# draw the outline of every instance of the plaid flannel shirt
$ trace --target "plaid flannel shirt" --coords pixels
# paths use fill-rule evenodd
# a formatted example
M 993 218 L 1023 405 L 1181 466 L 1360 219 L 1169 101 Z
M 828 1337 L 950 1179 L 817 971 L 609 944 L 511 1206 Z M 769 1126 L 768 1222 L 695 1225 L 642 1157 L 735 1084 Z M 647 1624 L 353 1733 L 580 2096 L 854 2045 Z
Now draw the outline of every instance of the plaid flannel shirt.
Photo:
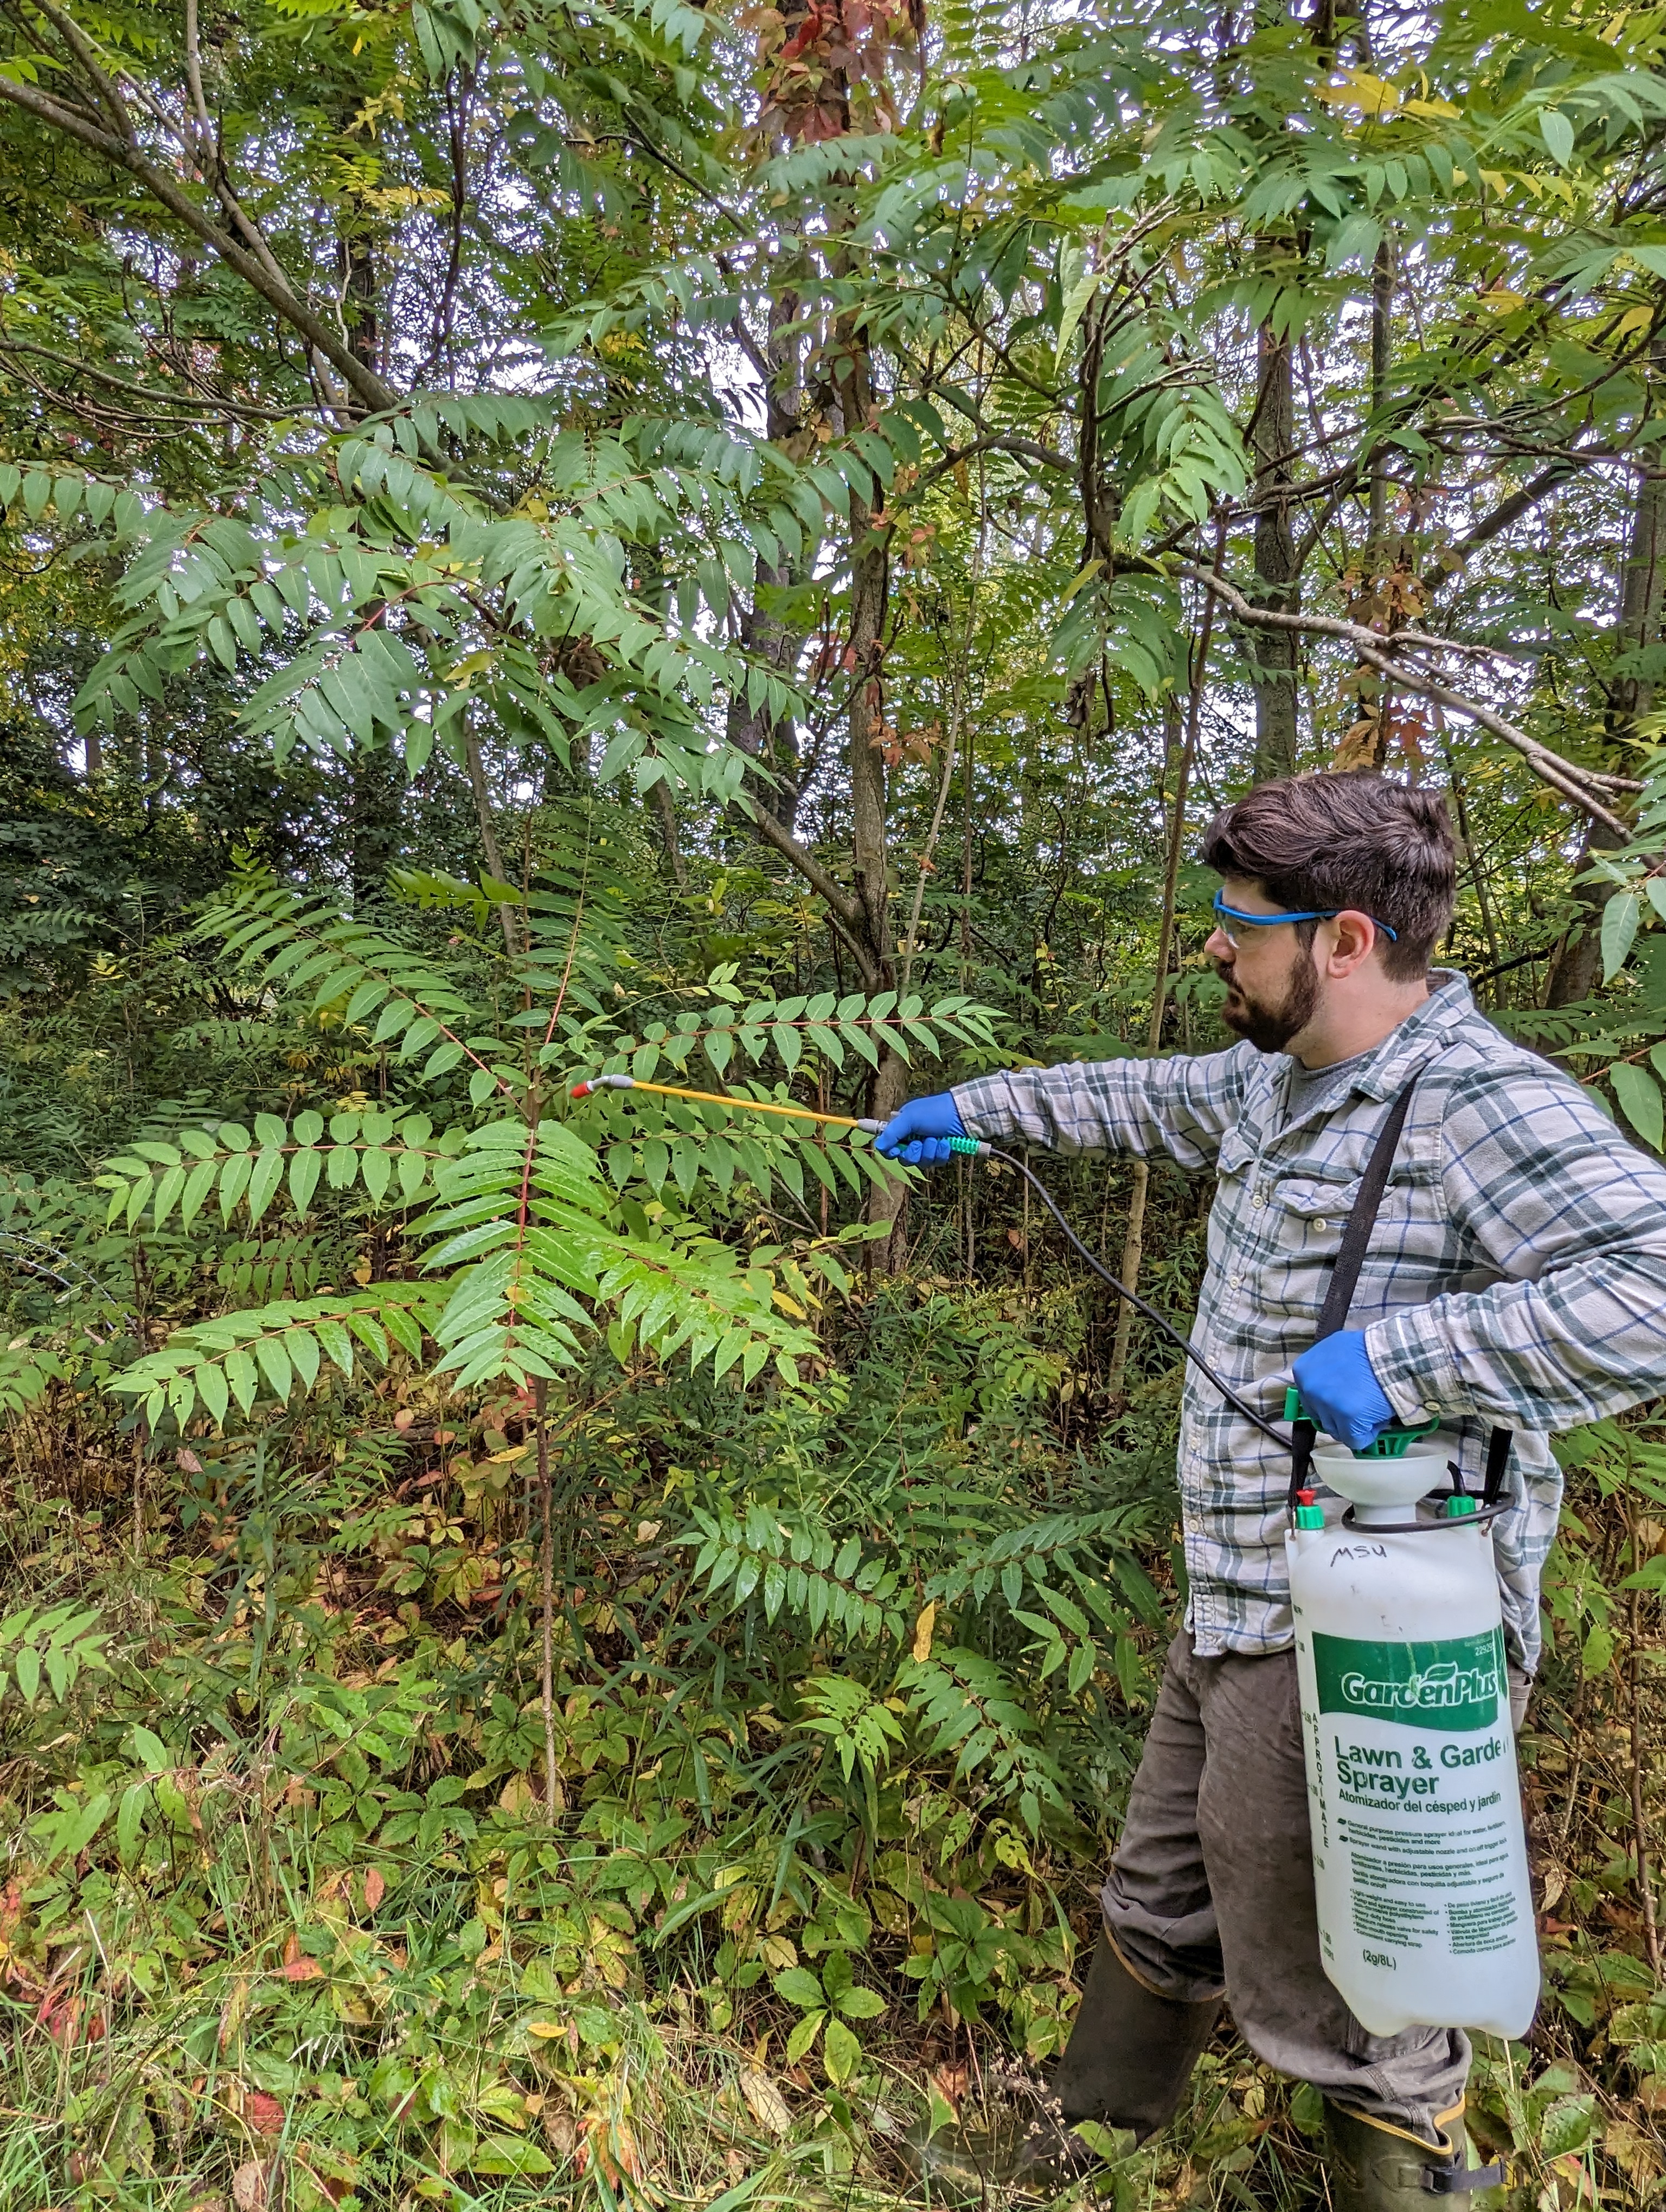
M 1538 1581 L 1560 1514 L 1561 1480 L 1546 1436 L 1666 1392 L 1666 1169 L 1628 1141 L 1572 1078 L 1508 1039 L 1478 1012 L 1461 975 L 1437 969 L 1432 994 L 1334 1090 L 1321 1085 L 1286 1127 L 1290 1059 L 1243 1042 L 1211 1055 L 1119 1060 L 1000 1073 L 956 1086 L 953 1096 L 968 1133 L 1069 1152 L 1104 1150 L 1167 1154 L 1185 1169 L 1213 1169 L 1218 1180 L 1194 1339 L 1207 1360 L 1262 1413 L 1280 1421 L 1293 1359 L 1310 1345 L 1343 1225 L 1388 1107 L 1415 1074 L 1418 1085 L 1350 1310 L 1385 1395 L 1407 1422 L 1440 1416 L 1444 1441 L 1476 1487 L 1493 1425 L 1515 1431 L 1506 1486 L 1515 1503 L 1494 1526 L 1510 1656 L 1531 1672 L 1539 1656 Z M 1201 1655 L 1270 1653 L 1292 1644 L 1285 1548 L 1288 1460 L 1188 1363 L 1177 1459 L 1190 1626 Z

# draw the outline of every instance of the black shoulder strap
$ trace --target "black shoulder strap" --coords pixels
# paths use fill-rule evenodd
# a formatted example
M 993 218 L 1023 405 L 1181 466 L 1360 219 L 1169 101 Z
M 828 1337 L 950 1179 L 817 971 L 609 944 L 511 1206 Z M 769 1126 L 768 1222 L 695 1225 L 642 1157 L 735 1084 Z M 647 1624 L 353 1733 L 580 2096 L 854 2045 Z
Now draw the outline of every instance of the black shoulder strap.
M 1395 1099 L 1374 1143 L 1347 1220 L 1319 1318 L 1315 1341 L 1319 1342 L 1344 1328 L 1397 1146 L 1408 1114 L 1417 1079 L 1414 1076 Z M 1307 1488 L 1316 1431 L 1310 1420 L 1298 1419 L 1292 1425 L 1292 1462 L 1288 1504 L 1293 1518 L 1298 1492 Z M 1511 1445 L 1511 1431 L 1495 1426 L 1488 1438 L 1482 1501 L 1488 1505 L 1498 1503 Z
M 1512 1432 L 1506 1428 L 1494 1426 L 1490 1434 L 1486 1461 L 1482 1497 L 1483 1504 L 1489 1506 L 1497 1503 L 1500 1498 L 1512 1440 Z
M 1319 1318 L 1315 1341 L 1322 1341 L 1344 1327 L 1416 1085 L 1415 1076 L 1396 1097 L 1376 1139 L 1346 1224 Z M 1292 1465 L 1288 1503 L 1293 1516 L 1298 1492 L 1307 1487 L 1316 1431 L 1312 1422 L 1302 1418 L 1292 1425 Z
M 1347 1218 L 1317 1326 L 1316 1342 L 1344 1328 L 1393 1162 L 1408 1113 L 1415 1087 L 1415 1079 L 1396 1097 L 1375 1141 L 1353 1205 Z

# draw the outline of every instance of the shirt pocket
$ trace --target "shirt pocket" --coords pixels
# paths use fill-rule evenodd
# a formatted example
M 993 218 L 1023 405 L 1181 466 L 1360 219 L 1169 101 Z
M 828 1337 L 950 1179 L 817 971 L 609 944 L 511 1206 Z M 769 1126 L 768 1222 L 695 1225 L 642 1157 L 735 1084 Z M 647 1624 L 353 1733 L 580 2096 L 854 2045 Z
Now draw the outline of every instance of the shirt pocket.
M 1285 1249 L 1312 1256 L 1334 1255 L 1340 1248 L 1343 1229 L 1359 1196 L 1362 1177 L 1330 1178 L 1310 1174 L 1283 1177 L 1274 1188 L 1269 1200 L 1280 1220 L 1280 1242 Z

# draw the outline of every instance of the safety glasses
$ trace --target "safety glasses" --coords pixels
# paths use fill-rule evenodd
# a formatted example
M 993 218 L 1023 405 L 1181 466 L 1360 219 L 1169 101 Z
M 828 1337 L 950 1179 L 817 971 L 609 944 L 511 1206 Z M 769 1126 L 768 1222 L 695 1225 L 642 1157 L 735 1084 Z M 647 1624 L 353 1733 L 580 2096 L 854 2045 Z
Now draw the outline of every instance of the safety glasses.
M 1343 909 L 1282 911 L 1268 914 L 1252 913 L 1226 906 L 1220 892 L 1217 891 L 1213 901 L 1213 911 L 1221 932 L 1236 949 L 1239 942 L 1238 930 L 1243 927 L 1264 928 L 1289 923 L 1333 919 L 1344 911 L 1364 909 Z M 1397 932 L 1373 916 L 1366 917 L 1373 921 L 1374 927 L 1392 941 L 1397 941 Z

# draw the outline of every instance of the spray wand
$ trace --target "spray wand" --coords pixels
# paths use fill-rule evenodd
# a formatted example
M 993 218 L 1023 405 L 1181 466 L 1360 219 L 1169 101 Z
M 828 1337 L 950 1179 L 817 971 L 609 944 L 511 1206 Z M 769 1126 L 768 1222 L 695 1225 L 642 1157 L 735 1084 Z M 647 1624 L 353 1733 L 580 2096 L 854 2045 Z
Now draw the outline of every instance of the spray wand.
M 1191 1340 L 1098 1260 L 1073 1230 L 1050 1193 L 1025 1160 L 983 1140 L 966 1136 L 952 1136 L 945 1140 L 952 1154 L 998 1160 L 1024 1177 L 1055 1219 L 1070 1245 L 1091 1272 L 1163 1333 L 1190 1360 L 1238 1414 L 1286 1452 L 1292 1443 L 1217 1373 Z M 569 1096 L 580 1100 L 606 1091 L 637 1091 L 747 1112 L 770 1113 L 877 1135 L 885 1125 L 881 1120 L 840 1115 L 801 1105 L 752 1099 L 648 1082 L 621 1073 L 599 1075 L 572 1085 Z
M 883 1129 L 885 1122 L 873 1118 L 856 1119 L 793 1103 L 751 1099 L 641 1080 L 626 1073 L 602 1074 L 573 1085 L 569 1095 L 577 1100 L 606 1091 L 640 1091 L 660 1096 L 722 1106 L 739 1110 L 772 1114 L 809 1120 L 824 1125 L 847 1127 L 873 1134 Z M 972 1139 L 952 1140 L 962 1149 L 972 1149 Z

